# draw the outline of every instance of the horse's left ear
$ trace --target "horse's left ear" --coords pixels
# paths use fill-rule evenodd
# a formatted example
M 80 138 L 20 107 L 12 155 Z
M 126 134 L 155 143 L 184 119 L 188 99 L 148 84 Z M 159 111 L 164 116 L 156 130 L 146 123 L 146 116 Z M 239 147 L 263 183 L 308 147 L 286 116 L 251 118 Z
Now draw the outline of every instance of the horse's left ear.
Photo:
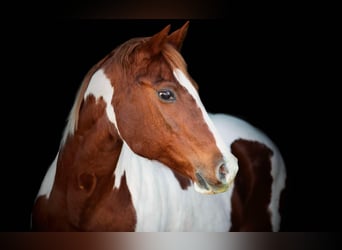
M 172 33 L 168 36 L 168 43 L 172 44 L 178 51 L 180 51 L 182 47 L 184 39 L 185 39 L 189 25 L 189 21 L 187 21 L 182 27 Z
M 151 49 L 151 53 L 154 55 L 158 54 L 162 49 L 165 43 L 167 42 L 168 34 L 170 30 L 170 25 L 167 25 L 166 27 L 159 32 L 152 36 L 148 42 L 147 42 L 146 46 L 150 51 Z

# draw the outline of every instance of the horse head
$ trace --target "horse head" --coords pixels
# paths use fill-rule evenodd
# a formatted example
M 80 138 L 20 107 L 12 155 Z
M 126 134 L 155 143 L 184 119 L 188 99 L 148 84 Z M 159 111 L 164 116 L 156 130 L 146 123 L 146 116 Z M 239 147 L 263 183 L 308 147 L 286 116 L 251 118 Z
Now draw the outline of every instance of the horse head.
M 186 22 L 181 28 L 169 34 L 170 25 L 150 37 L 136 38 L 129 40 L 118 47 L 113 51 L 110 58 L 102 65 L 104 77 L 111 82 L 113 95 L 110 101 L 113 111 L 110 116 L 114 124 L 118 135 L 129 147 L 133 152 L 148 159 L 158 161 L 166 165 L 177 174 L 192 180 L 197 191 L 203 193 L 218 193 L 226 191 L 236 175 L 238 168 L 237 161 L 218 134 L 201 101 L 198 91 L 198 85 L 188 73 L 186 63 L 180 52 L 190 22 Z

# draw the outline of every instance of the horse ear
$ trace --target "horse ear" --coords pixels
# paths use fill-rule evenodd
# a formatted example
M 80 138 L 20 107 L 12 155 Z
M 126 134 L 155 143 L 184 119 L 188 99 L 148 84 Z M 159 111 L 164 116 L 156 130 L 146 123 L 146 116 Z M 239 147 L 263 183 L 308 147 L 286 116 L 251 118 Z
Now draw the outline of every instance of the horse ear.
M 178 51 L 180 51 L 182 47 L 184 39 L 185 39 L 189 25 L 189 21 L 187 21 L 182 27 L 172 33 L 168 36 L 168 42 L 174 46 Z
M 170 30 L 170 24 L 163 29 L 159 32 L 152 36 L 146 45 L 148 49 L 150 49 L 153 55 L 158 54 L 161 50 L 164 44 L 167 42 L 168 34 Z

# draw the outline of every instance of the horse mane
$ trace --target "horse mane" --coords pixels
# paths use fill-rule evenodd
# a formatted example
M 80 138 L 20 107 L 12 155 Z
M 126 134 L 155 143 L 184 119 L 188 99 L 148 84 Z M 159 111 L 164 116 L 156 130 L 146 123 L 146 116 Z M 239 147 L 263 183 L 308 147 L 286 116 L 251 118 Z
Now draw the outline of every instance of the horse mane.
M 139 38 L 133 38 L 129 40 L 117 47 L 113 50 L 90 69 L 85 76 L 77 92 L 75 100 L 71 110 L 67 119 L 67 123 L 62 136 L 61 145 L 64 145 L 68 136 L 69 135 L 73 135 L 76 130 L 78 126 L 79 112 L 83 102 L 84 95 L 86 91 L 92 76 L 98 70 L 109 60 L 114 57 L 122 67 L 124 71 L 130 68 L 132 62 L 129 56 L 131 55 L 136 47 L 142 43 L 146 42 L 149 37 L 143 37 Z M 191 78 L 187 71 L 187 65 L 184 59 L 177 49 L 173 45 L 166 43 L 162 46 L 161 54 L 165 59 L 170 66 L 173 71 L 176 67 L 186 74 L 189 79 Z M 191 80 L 194 85 L 197 90 L 198 88 L 197 84 Z

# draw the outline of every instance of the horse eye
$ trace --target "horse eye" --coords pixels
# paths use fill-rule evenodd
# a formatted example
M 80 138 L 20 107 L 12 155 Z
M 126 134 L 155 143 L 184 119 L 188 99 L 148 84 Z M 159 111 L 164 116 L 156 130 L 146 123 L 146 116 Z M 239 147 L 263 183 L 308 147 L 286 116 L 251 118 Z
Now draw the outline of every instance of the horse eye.
M 168 89 L 162 89 L 164 90 L 160 90 L 157 92 L 159 97 L 162 101 L 171 102 L 175 101 L 176 99 L 174 92 Z

